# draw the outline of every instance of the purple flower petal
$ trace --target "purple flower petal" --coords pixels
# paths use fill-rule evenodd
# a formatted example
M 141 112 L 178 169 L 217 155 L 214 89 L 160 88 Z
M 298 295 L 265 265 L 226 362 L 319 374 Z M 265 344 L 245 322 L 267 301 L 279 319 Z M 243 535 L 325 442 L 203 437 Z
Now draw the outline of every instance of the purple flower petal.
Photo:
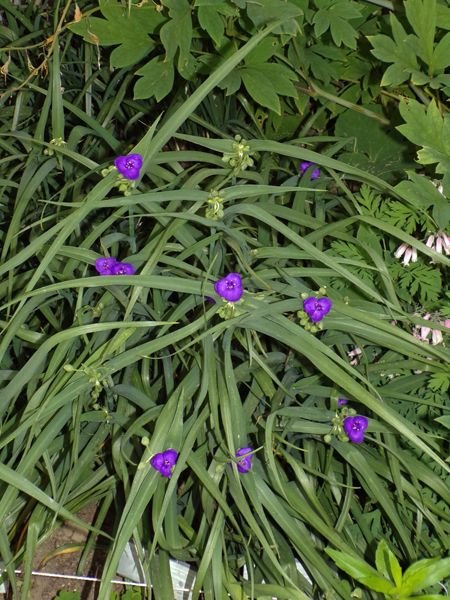
M 307 313 L 309 317 L 312 322 L 318 322 L 322 320 L 330 311 L 332 307 L 332 302 L 329 298 L 325 297 L 319 298 L 313 297 L 309 297 L 304 300 L 303 305 L 303 310 Z
M 150 465 L 162 475 L 167 478 L 171 477 L 173 469 L 177 461 L 178 457 L 178 452 L 173 449 L 169 449 L 163 452 L 155 454 L 150 460 Z
M 337 402 L 337 406 L 340 407 L 346 405 L 348 402 L 349 401 L 345 398 L 339 398 Z
M 362 443 L 364 439 L 365 432 L 368 426 L 368 419 L 364 416 L 356 415 L 358 416 L 350 416 L 345 418 L 343 422 L 343 428 L 347 436 L 351 442 L 358 444 Z
M 117 263 L 112 266 L 112 274 L 115 275 L 132 275 L 134 274 L 136 270 L 134 266 L 130 263 L 122 262 L 115 262 Z
M 109 275 L 113 274 L 112 270 L 114 266 L 117 262 L 117 259 L 113 257 L 102 257 L 95 260 L 95 268 L 100 275 Z
M 244 447 L 236 450 L 236 457 L 243 456 L 238 462 L 237 460 L 237 468 L 240 473 L 245 473 L 249 472 L 252 468 L 252 463 L 253 455 L 248 453 L 251 453 L 253 449 L 250 447 Z M 243 455 L 248 455 L 244 457 Z
M 115 159 L 114 164 L 118 170 L 121 175 L 125 178 L 131 180 L 135 180 L 139 178 L 140 170 L 143 164 L 143 157 L 139 154 L 131 154 L 124 156 L 119 156 Z
M 173 467 L 176 463 L 179 455 L 177 451 L 173 449 L 170 448 L 163 453 L 164 459 L 167 463 L 172 465 Z
M 299 170 L 301 175 L 304 175 L 307 170 L 314 166 L 314 163 L 313 163 L 309 161 L 302 161 L 304 162 L 300 163 Z M 310 180 L 315 180 L 319 178 L 320 176 L 320 169 L 316 166 L 311 172 L 310 176 Z
M 150 459 L 150 463 L 152 467 L 159 471 L 164 465 L 164 458 L 163 453 L 157 453 Z
M 229 302 L 235 302 L 241 299 L 243 292 L 242 279 L 240 274 L 236 273 L 231 273 L 221 279 L 214 284 L 214 288 L 217 294 Z

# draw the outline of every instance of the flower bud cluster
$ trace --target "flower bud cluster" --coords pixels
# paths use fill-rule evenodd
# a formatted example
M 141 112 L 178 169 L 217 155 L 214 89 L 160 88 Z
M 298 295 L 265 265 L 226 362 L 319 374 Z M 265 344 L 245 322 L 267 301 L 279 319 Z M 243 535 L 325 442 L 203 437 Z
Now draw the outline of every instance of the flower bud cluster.
M 212 190 L 210 193 L 207 201 L 208 203 L 205 213 L 206 218 L 213 220 L 218 220 L 222 219 L 224 215 L 223 204 L 224 199 L 222 195 L 218 192 L 216 190 Z
M 244 139 L 240 135 L 236 135 L 232 144 L 232 148 L 231 152 L 224 152 L 223 154 L 222 161 L 228 164 L 236 172 L 244 171 L 246 168 L 254 166 L 254 162 L 250 152 L 250 147 Z

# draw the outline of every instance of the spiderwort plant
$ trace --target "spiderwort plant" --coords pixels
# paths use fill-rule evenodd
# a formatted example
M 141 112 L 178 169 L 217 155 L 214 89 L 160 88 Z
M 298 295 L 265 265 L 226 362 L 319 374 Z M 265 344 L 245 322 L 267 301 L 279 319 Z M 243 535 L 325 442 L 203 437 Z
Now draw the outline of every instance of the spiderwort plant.
M 156 470 L 163 476 L 170 479 L 178 459 L 178 452 L 171 448 L 170 448 L 165 451 L 160 453 L 155 454 L 150 460 L 151 466 Z

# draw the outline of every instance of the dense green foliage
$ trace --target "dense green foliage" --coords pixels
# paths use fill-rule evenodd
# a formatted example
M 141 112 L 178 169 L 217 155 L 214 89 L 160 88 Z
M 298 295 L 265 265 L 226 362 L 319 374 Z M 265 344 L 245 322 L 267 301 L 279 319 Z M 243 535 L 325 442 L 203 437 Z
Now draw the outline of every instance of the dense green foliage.
M 0 327 L 0 552 L 15 598 L 28 598 L 35 547 L 65 517 L 78 522 L 77 509 L 94 500 L 99 506 L 87 545 L 80 562 L 81 571 L 95 542 L 109 545 L 100 597 L 107 599 L 125 543 L 134 538 L 155 599 L 172 599 L 169 558 L 189 562 L 198 571 L 192 597 L 211 599 L 378 599 L 389 592 L 368 586 L 349 565 L 376 570 L 390 582 L 389 597 L 407 598 L 391 587 L 421 559 L 442 559 L 439 579 L 424 578 L 422 600 L 436 598 L 449 574 L 450 508 L 448 448 L 450 371 L 448 257 L 445 251 L 450 217 L 448 80 L 450 11 L 447 1 L 260 0 L 164 0 L 160 3 L 106 0 L 17 5 L 0 0 L 3 90 L 0 100 Z M 230 306 L 214 293 L 214 282 L 233 271 L 243 275 L 243 300 Z M 318 294 L 331 298 L 334 307 L 317 328 L 302 315 L 303 297 Z M 131 152 L 143 155 L 142 175 L 133 185 L 118 179 L 114 158 Z M 370 419 L 363 444 L 347 442 L 340 425 L 350 409 Z M 97 275 L 94 261 L 108 254 L 134 264 L 136 275 Z M 180 453 L 172 476 L 166 479 L 149 465 L 150 457 L 171 447 Z M 253 448 L 253 469 L 243 474 L 236 469 L 236 450 Z M 305 160 L 321 168 L 317 180 L 298 168 Z M 25 578 L 19 590 L 14 568 L 21 563 Z M 103 531 L 107 515 L 114 517 L 113 533 Z M 299 560 L 309 577 L 297 570 Z

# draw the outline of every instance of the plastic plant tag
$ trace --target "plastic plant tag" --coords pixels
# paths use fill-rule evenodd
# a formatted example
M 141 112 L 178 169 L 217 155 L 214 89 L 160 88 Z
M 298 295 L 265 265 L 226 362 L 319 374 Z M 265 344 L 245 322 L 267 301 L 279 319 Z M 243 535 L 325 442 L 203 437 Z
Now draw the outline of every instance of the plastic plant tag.
M 175 596 L 173 600 L 192 600 L 192 591 L 195 580 L 196 572 L 186 563 L 174 560 L 170 560 L 170 568 L 173 588 Z M 117 570 L 117 574 L 130 581 L 138 583 L 145 583 L 142 566 L 138 557 L 135 546 L 132 542 L 128 542 L 121 556 Z

